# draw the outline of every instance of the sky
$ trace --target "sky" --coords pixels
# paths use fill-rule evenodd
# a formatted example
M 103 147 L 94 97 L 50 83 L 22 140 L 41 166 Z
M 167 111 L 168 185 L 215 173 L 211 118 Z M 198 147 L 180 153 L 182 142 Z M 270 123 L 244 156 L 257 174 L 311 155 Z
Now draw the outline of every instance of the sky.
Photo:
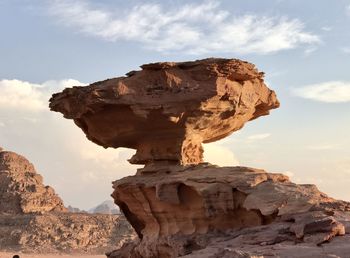
M 254 63 L 258 69 L 265 72 L 265 82 L 275 91 L 282 106 L 271 114 L 248 123 L 243 129 L 220 141 L 205 145 L 205 160 L 217 165 L 230 166 L 240 165 L 264 169 L 267 171 L 285 173 L 296 183 L 316 184 L 320 190 L 336 198 L 350 201 L 350 0 L 263 0 L 196 0 L 130 1 L 114 0 L 0 0 L 0 146 L 26 156 L 43 176 L 45 183 L 53 186 L 67 205 L 88 209 L 109 198 L 112 191 L 111 182 L 125 176 L 133 175 L 138 167 L 126 161 L 135 151 L 126 149 L 104 149 L 88 141 L 80 129 L 60 114 L 48 111 L 48 100 L 53 93 L 74 85 L 84 85 L 108 78 L 119 77 L 145 63 L 161 61 L 184 61 L 212 57 L 239 58 Z

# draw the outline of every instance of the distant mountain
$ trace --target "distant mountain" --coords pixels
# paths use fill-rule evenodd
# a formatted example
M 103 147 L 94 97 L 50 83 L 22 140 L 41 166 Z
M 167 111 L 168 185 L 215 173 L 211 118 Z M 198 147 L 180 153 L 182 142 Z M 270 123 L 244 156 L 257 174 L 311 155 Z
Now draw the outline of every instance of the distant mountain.
M 74 207 L 70 205 L 67 207 L 67 208 L 69 212 L 74 213 L 88 213 L 84 210 L 82 210 L 78 208 Z
M 89 209 L 88 212 L 90 213 L 97 214 L 95 213 L 102 214 L 120 214 L 120 211 L 117 205 L 111 200 L 107 200 L 93 208 Z

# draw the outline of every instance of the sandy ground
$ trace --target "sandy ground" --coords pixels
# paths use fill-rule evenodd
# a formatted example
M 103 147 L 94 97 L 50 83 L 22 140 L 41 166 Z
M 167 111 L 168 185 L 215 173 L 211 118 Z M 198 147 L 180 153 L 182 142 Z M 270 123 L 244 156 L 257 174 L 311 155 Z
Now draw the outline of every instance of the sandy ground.
M 38 255 L 32 254 L 14 253 L 8 253 L 0 252 L 0 258 L 11 258 L 16 254 L 20 256 L 20 258 L 74 258 L 72 257 L 81 258 L 106 258 L 106 256 L 104 255 L 65 255 L 47 254 L 42 254 Z

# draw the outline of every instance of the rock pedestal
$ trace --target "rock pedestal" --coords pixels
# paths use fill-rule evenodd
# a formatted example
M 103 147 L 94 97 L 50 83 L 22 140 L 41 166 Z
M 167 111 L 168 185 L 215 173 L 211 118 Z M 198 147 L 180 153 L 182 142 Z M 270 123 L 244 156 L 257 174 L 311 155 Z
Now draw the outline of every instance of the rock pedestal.
M 255 257 L 344 257 L 350 253 L 349 239 L 350 203 L 335 200 L 322 193 L 313 185 L 298 185 L 291 183 L 286 176 L 244 167 L 218 167 L 202 162 L 202 144 L 217 141 L 242 128 L 246 122 L 268 114 L 270 110 L 280 106 L 275 93 L 264 84 L 263 75 L 253 64 L 235 59 L 221 59 L 211 58 L 192 62 L 172 63 L 168 62 L 143 65 L 141 71 L 131 71 L 127 76 L 101 81 L 85 87 L 73 87 L 53 95 L 50 101 L 51 110 L 63 113 L 64 117 L 71 119 L 83 130 L 88 139 L 104 147 L 124 147 L 136 149 L 136 153 L 129 161 L 134 164 L 145 164 L 144 168 L 139 170 L 137 174 L 114 182 L 112 196 L 138 235 L 139 240 L 125 245 L 107 256 L 111 258 L 159 258 L 186 257 L 190 258 Z

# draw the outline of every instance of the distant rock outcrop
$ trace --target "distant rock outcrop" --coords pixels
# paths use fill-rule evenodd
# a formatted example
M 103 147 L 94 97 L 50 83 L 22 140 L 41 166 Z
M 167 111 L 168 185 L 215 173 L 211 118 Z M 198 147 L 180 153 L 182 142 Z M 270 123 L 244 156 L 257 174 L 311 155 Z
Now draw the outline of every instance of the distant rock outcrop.
M 61 212 L 65 212 L 68 210 L 64 207 L 62 199 L 57 195 L 52 187 L 43 185 L 43 177 L 36 172 L 34 166 L 24 157 L 13 152 L 1 150 L 0 153 L 0 214 L 12 214 L 35 213 L 43 213 L 52 211 Z
M 33 253 L 92 253 L 101 254 L 114 249 L 116 245 L 120 246 L 127 241 L 134 238 L 135 235 L 133 229 L 123 216 L 98 214 L 71 213 L 67 208 L 65 208 L 62 201 L 50 186 L 44 186 L 42 177 L 36 173 L 34 166 L 24 157 L 13 152 L 5 151 L 0 151 L 0 250 L 13 252 L 18 251 Z
M 105 201 L 93 208 L 89 210 L 89 213 L 96 214 L 120 214 L 120 210 L 119 210 L 117 205 L 111 200 L 107 200 Z
M 69 212 L 74 213 L 88 213 L 84 210 L 82 210 L 78 208 L 74 207 L 70 205 L 69 204 L 67 208 Z
M 275 93 L 264 84 L 263 75 L 252 64 L 235 59 L 215 59 L 211 58 L 192 62 L 147 64 L 142 66 L 142 70 L 128 73 L 128 77 L 122 77 L 94 83 L 86 87 L 74 87 L 52 96 L 50 106 L 52 110 L 63 113 L 66 118 L 72 119 L 84 132 L 90 140 L 105 147 L 126 147 L 138 150 L 129 162 L 146 166 L 135 175 L 114 182 L 113 198 L 135 230 L 139 239 L 133 243 L 127 243 L 120 249 L 108 254 L 109 258 L 161 258 L 186 257 L 190 258 L 281 257 L 350 257 L 350 203 L 335 200 L 322 193 L 313 185 L 298 185 L 293 183 L 284 175 L 267 173 L 262 170 L 243 167 L 227 167 L 221 168 L 202 162 L 202 144 L 219 140 L 242 128 L 246 122 L 268 114 L 270 110 L 280 106 Z

